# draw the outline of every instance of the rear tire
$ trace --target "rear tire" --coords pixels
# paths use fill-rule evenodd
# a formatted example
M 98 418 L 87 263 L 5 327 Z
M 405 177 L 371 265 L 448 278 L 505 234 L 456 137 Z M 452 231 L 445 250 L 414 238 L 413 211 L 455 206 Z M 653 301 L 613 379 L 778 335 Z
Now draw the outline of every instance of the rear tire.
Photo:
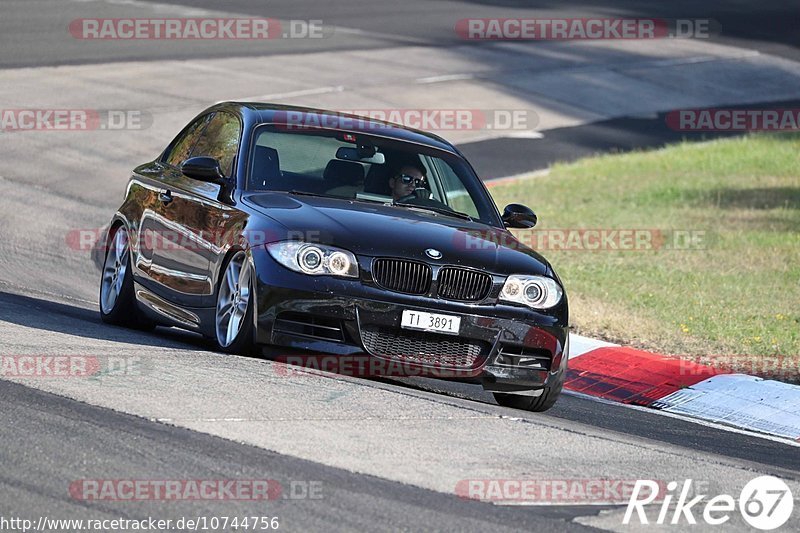
M 502 406 L 534 412 L 543 412 L 553 407 L 561 393 L 563 386 L 563 380 L 559 380 L 558 384 L 552 387 L 545 387 L 541 395 L 535 397 L 502 393 L 493 393 L 498 404 Z
M 110 233 L 101 276 L 99 305 L 101 320 L 105 323 L 145 330 L 152 330 L 155 326 L 154 322 L 144 317 L 138 307 L 135 297 L 127 229 L 123 226 L 119 226 Z

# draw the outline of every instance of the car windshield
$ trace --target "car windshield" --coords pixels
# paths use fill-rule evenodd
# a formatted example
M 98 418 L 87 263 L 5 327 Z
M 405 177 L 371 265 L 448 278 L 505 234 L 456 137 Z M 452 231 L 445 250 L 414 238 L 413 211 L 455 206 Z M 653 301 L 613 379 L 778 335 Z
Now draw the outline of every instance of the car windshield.
M 246 188 L 250 191 L 284 191 L 288 193 L 392 204 L 399 209 L 423 209 L 444 217 L 469 218 L 496 226 L 501 225 L 495 206 L 475 174 L 461 157 L 436 149 L 378 136 L 330 130 L 309 130 L 287 131 L 274 126 L 264 125 L 257 130 L 254 140 Z

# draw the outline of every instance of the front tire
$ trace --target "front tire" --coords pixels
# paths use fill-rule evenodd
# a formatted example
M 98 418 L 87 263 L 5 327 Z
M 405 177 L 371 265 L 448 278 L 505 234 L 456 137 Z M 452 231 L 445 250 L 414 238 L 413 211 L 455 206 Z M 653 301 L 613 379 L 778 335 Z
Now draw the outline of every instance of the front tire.
M 553 407 L 561 393 L 563 386 L 563 378 L 554 387 L 545 387 L 541 395 L 535 397 L 502 393 L 493 393 L 495 399 L 499 405 L 512 408 L 535 412 L 543 412 Z
M 223 269 L 217 294 L 217 300 L 215 316 L 215 338 L 218 349 L 227 353 L 249 354 L 255 352 L 253 320 L 254 298 L 251 270 L 245 252 L 239 250 L 229 260 Z
M 135 299 L 128 233 L 124 226 L 118 226 L 110 236 L 102 271 L 101 278 L 99 304 L 101 320 L 106 323 L 145 330 L 152 330 L 156 324 L 141 315 Z

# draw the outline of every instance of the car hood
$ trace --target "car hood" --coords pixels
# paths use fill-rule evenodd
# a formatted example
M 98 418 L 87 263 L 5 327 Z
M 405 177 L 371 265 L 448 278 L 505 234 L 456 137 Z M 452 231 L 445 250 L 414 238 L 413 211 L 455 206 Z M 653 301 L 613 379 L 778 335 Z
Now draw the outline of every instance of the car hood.
M 243 201 L 255 211 L 282 226 L 279 238 L 271 240 L 298 239 L 341 247 L 362 256 L 379 257 L 399 257 L 419 260 L 434 264 L 461 265 L 484 269 L 499 274 L 524 273 L 544 275 L 549 267 L 544 258 L 520 242 L 505 229 L 422 210 L 396 207 L 380 204 L 310 196 L 293 196 L 283 193 L 252 193 L 243 197 Z M 425 254 L 430 248 L 441 252 L 441 258 L 435 261 Z

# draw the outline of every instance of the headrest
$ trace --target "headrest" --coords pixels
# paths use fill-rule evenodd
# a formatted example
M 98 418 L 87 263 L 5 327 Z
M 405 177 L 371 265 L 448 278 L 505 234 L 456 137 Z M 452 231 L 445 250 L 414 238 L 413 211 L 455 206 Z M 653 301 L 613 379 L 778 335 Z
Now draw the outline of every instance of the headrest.
M 278 152 L 274 149 L 269 147 L 255 145 L 254 162 L 251 177 L 252 185 L 259 187 L 268 186 L 270 181 L 281 177 L 279 158 Z
M 324 180 L 335 183 L 338 185 L 354 185 L 363 182 L 365 175 L 364 165 L 356 162 L 335 159 L 328 162 L 323 175 Z

